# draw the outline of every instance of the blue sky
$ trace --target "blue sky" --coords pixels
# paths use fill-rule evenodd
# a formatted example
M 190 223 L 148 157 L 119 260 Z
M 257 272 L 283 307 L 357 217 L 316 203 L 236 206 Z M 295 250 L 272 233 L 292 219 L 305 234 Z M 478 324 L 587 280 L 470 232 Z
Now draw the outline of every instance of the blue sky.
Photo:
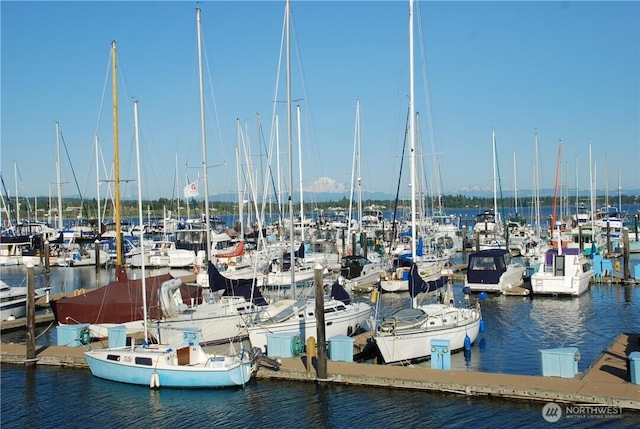
M 277 79 L 285 1 L 21 2 L 1 1 L 1 171 L 10 195 L 15 195 L 15 164 L 18 172 L 18 194 L 25 196 L 56 194 L 56 120 L 59 124 L 70 161 L 62 148 L 62 196 L 96 196 L 94 137 L 97 133 L 105 167 L 110 170 L 113 157 L 112 107 L 109 65 L 111 40 L 118 46 L 121 179 L 136 178 L 132 100 L 138 99 L 144 198 L 174 197 L 176 193 L 176 157 L 179 194 L 187 176 L 195 180 L 202 162 L 199 105 L 195 7 L 201 7 L 205 57 L 205 103 L 207 107 L 207 156 L 209 168 L 210 193 L 237 191 L 235 150 L 238 140 L 236 120 L 240 120 L 253 154 L 255 177 L 265 173 L 259 166 L 260 145 L 269 145 L 275 98 L 279 115 L 282 177 L 288 183 L 284 67 Z M 554 186 L 559 139 L 562 143 L 562 183 L 570 189 L 589 187 L 589 140 L 597 186 L 616 194 L 620 174 L 622 189 L 640 189 L 640 2 L 417 2 L 415 104 L 420 116 L 420 133 L 425 173 L 435 191 L 435 160 L 440 167 L 443 192 L 453 193 L 465 186 L 479 185 L 490 188 L 493 184 L 491 131 L 495 128 L 502 189 L 514 189 L 514 152 L 519 191 L 533 188 L 534 133 L 538 132 L 540 187 Z M 303 188 L 326 176 L 349 186 L 351 179 L 356 103 L 360 99 L 362 185 L 367 189 L 394 194 L 398 180 L 409 94 L 408 1 L 292 1 L 292 97 L 301 108 Z M 294 123 L 294 189 L 298 188 L 297 127 Z M 135 198 L 136 183 L 123 184 L 123 196 Z

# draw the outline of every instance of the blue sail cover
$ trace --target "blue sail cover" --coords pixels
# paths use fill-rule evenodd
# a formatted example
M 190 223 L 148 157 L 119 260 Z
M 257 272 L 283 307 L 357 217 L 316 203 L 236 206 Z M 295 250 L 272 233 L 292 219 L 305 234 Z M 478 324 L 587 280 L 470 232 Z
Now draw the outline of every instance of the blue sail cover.
M 255 287 L 255 283 L 254 279 L 230 279 L 222 275 L 213 264 L 209 262 L 208 271 L 209 286 L 212 291 L 224 290 L 224 295 L 231 296 L 243 296 L 247 301 L 259 306 L 264 306 L 268 304 L 266 301 L 259 288 Z
M 351 299 L 349 295 L 343 287 L 336 280 L 332 286 L 331 293 L 331 297 L 334 299 L 341 301 L 346 305 L 348 305 L 351 303 Z
M 294 256 L 297 258 L 304 259 L 305 255 L 305 243 L 301 243 L 299 249 L 294 252 Z M 286 252 L 285 254 L 284 252 L 284 259 L 289 258 L 290 256 L 290 252 Z
M 442 276 L 438 277 L 438 279 L 431 281 L 425 281 L 420 275 L 416 264 L 412 264 L 409 275 L 409 280 L 408 278 L 410 296 L 413 298 L 417 296 L 420 293 L 425 293 L 432 292 L 443 286 L 447 283 L 448 279 Z

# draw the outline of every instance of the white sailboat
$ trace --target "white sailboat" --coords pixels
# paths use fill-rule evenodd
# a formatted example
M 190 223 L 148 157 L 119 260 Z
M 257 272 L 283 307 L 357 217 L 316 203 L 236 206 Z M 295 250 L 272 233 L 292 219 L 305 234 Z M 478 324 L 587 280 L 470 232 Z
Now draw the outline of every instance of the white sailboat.
M 168 387 L 197 388 L 213 388 L 242 386 L 250 380 L 253 368 L 249 354 L 242 351 L 240 353 L 226 356 L 206 353 L 199 344 L 197 331 L 185 334 L 183 342 L 176 344 L 163 344 L 147 345 L 146 340 L 139 346 L 87 350 L 84 354 L 91 371 L 94 376 L 114 381 L 132 384 L 147 385 L 151 388 Z M 136 101 L 134 105 L 136 145 L 138 172 L 138 190 L 139 218 L 142 225 L 142 212 L 140 168 Z M 145 340 L 148 334 L 148 325 L 144 259 L 142 265 L 142 288 Z M 115 51 L 115 42 L 112 47 Z
M 296 283 L 302 271 L 291 269 L 282 273 L 290 276 L 291 295 L 294 299 L 280 301 L 260 310 L 247 324 L 251 345 L 266 350 L 268 335 L 285 332 L 298 332 L 302 341 L 316 335 L 315 296 L 310 296 L 296 301 Z M 371 314 L 372 310 L 371 306 L 365 303 L 355 303 L 337 282 L 333 284 L 330 296 L 324 296 L 326 339 L 336 335 L 351 335 L 358 331 L 360 327 L 365 325 Z M 285 8 L 285 26 L 287 50 L 287 98 L 289 141 L 289 178 L 292 183 L 291 107 L 290 68 L 290 40 L 289 33 L 291 14 L 290 0 L 287 0 Z M 289 222 L 291 243 L 290 260 L 295 260 L 294 238 L 294 229 L 293 222 Z M 310 275 L 309 279 L 313 278 L 314 270 L 307 270 Z M 293 211 L 291 196 L 290 199 L 290 213 Z M 294 265 L 290 263 L 292 269 Z
M 464 308 L 455 305 L 450 283 L 448 284 L 446 293 L 442 294 L 436 302 L 428 304 L 418 304 L 417 296 L 421 293 L 435 292 L 443 286 L 440 282 L 425 282 L 418 270 L 418 266 L 413 262 L 410 269 L 408 282 L 412 303 L 411 308 L 403 309 L 374 322 L 374 340 L 385 364 L 407 362 L 429 358 L 432 350 L 431 339 L 449 340 L 451 351 L 458 350 L 474 342 L 480 329 L 481 311 L 479 303 L 472 307 Z M 415 146 L 414 67 L 413 61 L 414 51 L 413 34 L 414 30 L 413 15 L 413 0 L 409 0 L 410 70 L 410 127 L 411 181 L 415 181 Z M 413 261 L 415 261 L 416 238 L 415 217 L 416 210 L 414 186 L 411 186 L 412 224 Z

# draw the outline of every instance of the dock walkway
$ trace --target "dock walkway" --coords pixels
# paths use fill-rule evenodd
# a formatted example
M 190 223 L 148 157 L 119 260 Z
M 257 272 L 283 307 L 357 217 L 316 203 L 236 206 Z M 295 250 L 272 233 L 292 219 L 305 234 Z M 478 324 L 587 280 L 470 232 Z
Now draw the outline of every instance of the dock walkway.
M 317 380 L 315 367 L 307 371 L 306 356 L 294 358 L 282 358 L 279 371 L 260 367 L 255 378 L 278 380 L 286 380 L 394 388 L 400 388 L 453 393 L 470 396 L 474 395 L 569 403 L 605 404 L 626 409 L 640 410 L 640 385 L 630 383 L 627 371 L 627 357 L 629 353 L 640 350 L 640 334 L 624 333 L 617 337 L 588 370 L 572 378 L 533 376 L 453 370 L 440 370 L 422 367 L 408 367 L 327 361 L 328 380 Z M 83 354 L 85 347 L 41 346 L 36 348 L 36 364 L 88 368 Z M 26 346 L 22 344 L 1 343 L 0 348 L 0 363 L 5 364 L 25 364 Z M 92 347 L 101 347 L 104 343 L 93 343 Z

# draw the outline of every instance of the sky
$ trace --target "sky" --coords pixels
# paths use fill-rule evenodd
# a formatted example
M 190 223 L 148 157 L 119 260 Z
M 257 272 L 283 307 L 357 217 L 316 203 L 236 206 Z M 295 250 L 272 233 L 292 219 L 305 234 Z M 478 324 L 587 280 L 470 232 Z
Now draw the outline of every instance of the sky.
M 237 192 L 238 186 L 261 188 L 265 176 L 274 187 L 311 189 L 321 182 L 350 189 L 353 177 L 360 177 L 363 189 L 391 194 L 408 192 L 408 147 L 402 160 L 409 99 L 409 1 L 293 1 L 291 5 L 291 139 L 288 134 L 285 55 L 282 50 L 285 1 L 126 1 L 120 2 L 0 1 L 1 27 L 1 171 L 8 196 L 57 196 L 57 163 L 59 159 L 61 195 L 95 198 L 99 181 L 101 198 L 107 193 L 107 181 L 113 177 L 113 114 L 110 53 L 111 41 L 117 44 L 120 173 L 123 198 L 137 198 L 133 102 L 138 99 L 138 122 L 143 198 L 177 198 L 188 181 L 198 181 L 202 197 L 204 186 L 196 21 L 196 6 L 201 8 L 207 170 L 209 194 Z M 618 188 L 640 190 L 640 2 L 419 1 L 415 5 L 415 107 L 417 116 L 418 171 L 430 193 L 454 194 L 466 187 L 492 188 L 494 182 L 492 136 L 495 130 L 499 180 L 503 190 L 532 190 L 537 170 L 539 188 L 553 188 L 559 163 L 559 185 L 568 191 L 595 186 L 616 195 Z M 359 171 L 354 172 L 354 148 L 359 147 Z M 96 171 L 95 137 L 99 140 L 98 175 Z M 237 147 L 240 155 L 242 181 L 238 181 Z M 273 131 L 276 115 L 279 123 L 277 140 Z M 538 140 L 537 164 L 534 139 Z

